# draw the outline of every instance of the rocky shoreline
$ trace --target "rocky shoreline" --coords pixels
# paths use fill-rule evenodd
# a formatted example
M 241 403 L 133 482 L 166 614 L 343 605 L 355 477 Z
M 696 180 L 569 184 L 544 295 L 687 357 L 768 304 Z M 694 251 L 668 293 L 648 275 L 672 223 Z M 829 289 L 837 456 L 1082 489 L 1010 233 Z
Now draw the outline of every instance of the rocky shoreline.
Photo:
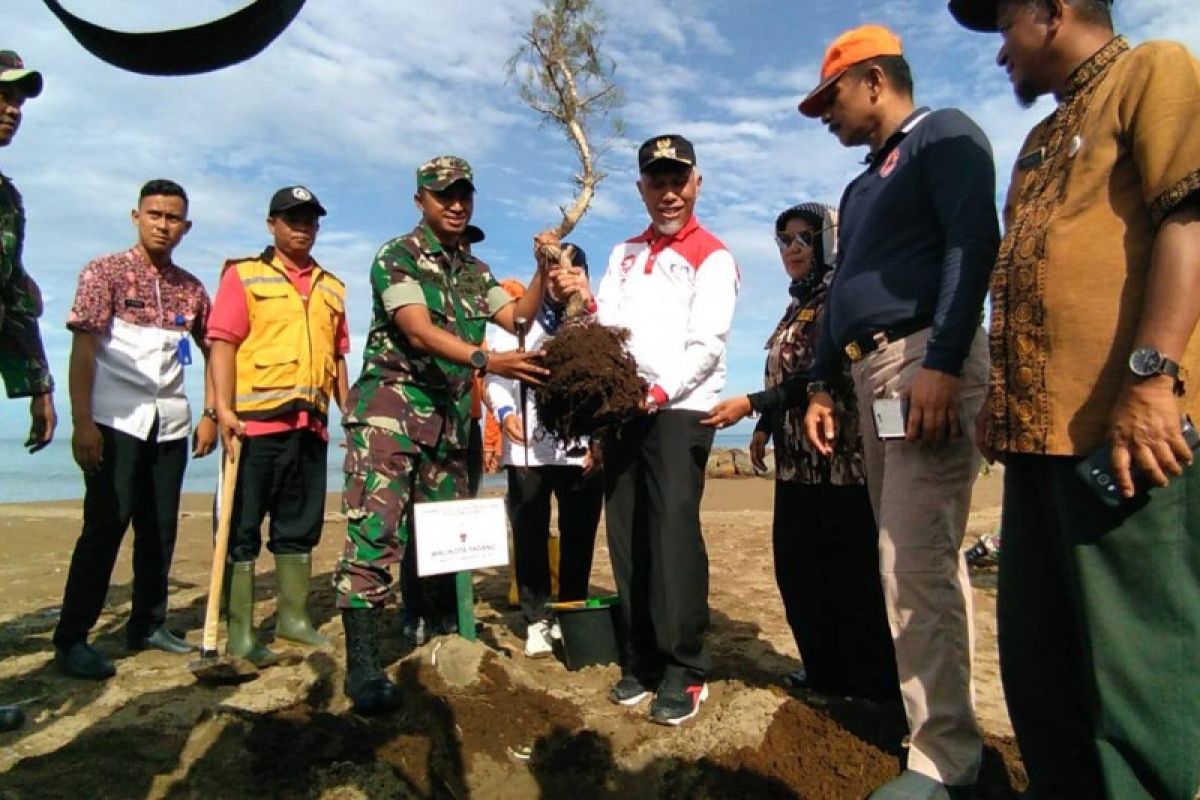
M 706 477 L 711 478 L 774 478 L 775 472 L 774 452 L 769 448 L 764 461 L 768 469 L 764 472 L 756 471 L 751 462 L 748 449 L 738 448 L 712 448 L 706 468 Z

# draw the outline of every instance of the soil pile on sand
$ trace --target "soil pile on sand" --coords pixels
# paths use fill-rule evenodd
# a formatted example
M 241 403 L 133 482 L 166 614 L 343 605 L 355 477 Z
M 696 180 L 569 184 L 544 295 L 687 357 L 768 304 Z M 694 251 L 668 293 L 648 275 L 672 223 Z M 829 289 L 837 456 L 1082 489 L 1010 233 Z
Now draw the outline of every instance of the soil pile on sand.
M 448 683 L 441 667 L 430 664 L 437 642 L 405 657 L 393 673 L 403 693 L 399 712 L 375 719 L 359 718 L 339 708 L 337 671 L 312 684 L 302 701 L 264 713 L 222 704 L 187 715 L 148 710 L 135 724 L 99 722 L 57 751 L 22 761 L 5 776 L 1 798 L 58 798 L 86 786 L 86 796 L 97 798 L 320 798 L 324 800 L 359 800 L 363 798 L 689 798 L 862 798 L 898 771 L 901 759 L 871 741 L 896 740 L 904 721 L 898 710 L 844 703 L 821 709 L 771 689 L 772 702 L 737 684 L 716 683 L 714 700 L 726 707 L 706 709 L 709 724 L 668 731 L 630 717 L 635 729 L 614 735 L 610 715 L 631 716 L 589 692 L 576 696 L 566 687 L 541 686 L 526 660 L 507 658 L 482 645 L 460 645 L 481 651 L 474 680 L 461 686 Z M 1009 742 L 992 739 L 979 787 L 980 798 L 1009 797 L 1022 782 Z M 586 679 L 602 683 L 612 676 L 601 670 Z M 757 722 L 757 707 L 776 709 Z M 759 744 L 734 746 L 749 739 Z
M 706 490 L 704 524 L 711 571 L 709 642 L 713 656 L 709 699 L 697 718 L 676 729 L 649 724 L 646 704 L 623 708 L 604 699 L 620 672 L 615 664 L 568 671 L 559 660 L 523 657 L 525 625 L 521 609 L 508 606 L 509 571 L 483 569 L 476 574 L 476 616 L 482 627 L 477 644 L 443 636 L 415 650 L 403 641 L 396 612 L 389 608 L 381 638 L 383 662 L 402 690 L 402 708 L 388 717 L 366 720 L 350 713 L 343 693 L 344 639 L 329 571 L 314 575 L 309 608 L 330 646 L 305 651 L 302 664 L 262 670 L 254 681 L 232 687 L 197 684 L 182 657 L 155 651 L 128 653 L 123 646 L 132 590 L 128 538 L 93 642 L 118 663 L 118 674 L 104 683 L 72 680 L 54 669 L 51 637 L 78 528 L 78 503 L 67 517 L 48 505 L 0 518 L 7 547 L 0 549 L 0 703 L 25 701 L 30 720 L 22 730 L 0 735 L 0 800 L 120 799 L 373 798 L 545 798 L 637 800 L 652 798 L 757 800 L 761 798 L 862 798 L 905 763 L 903 709 L 783 691 L 784 676 L 799 667 L 792 635 L 772 581 L 770 487 L 767 481 L 711 481 Z M 994 573 L 975 573 L 976 678 L 981 723 L 988 732 L 976 797 L 1011 799 L 1026 783 L 1016 749 L 1004 714 L 996 649 Z M 171 622 L 199 641 L 211 563 L 211 496 L 186 497 L 171 583 Z M 996 530 L 1002 477 L 998 471 L 977 482 L 968 540 Z M 262 559 L 255 618 L 266 640 L 274 629 L 276 582 Z M 590 595 L 612 594 L 610 560 L 601 531 Z M 332 566 L 344 547 L 344 537 L 328 527 L 313 562 Z M 327 510 L 335 514 L 339 499 L 330 496 Z
M 579 321 L 566 324 L 559 333 L 544 346 L 545 356 L 541 364 L 551 371 L 544 385 L 534 388 L 538 419 L 545 430 L 560 441 L 568 444 L 584 437 L 601 435 L 638 412 L 649 388 L 637 372 L 636 364 L 626 347 L 630 335 L 628 330 L 600 325 L 590 321 Z

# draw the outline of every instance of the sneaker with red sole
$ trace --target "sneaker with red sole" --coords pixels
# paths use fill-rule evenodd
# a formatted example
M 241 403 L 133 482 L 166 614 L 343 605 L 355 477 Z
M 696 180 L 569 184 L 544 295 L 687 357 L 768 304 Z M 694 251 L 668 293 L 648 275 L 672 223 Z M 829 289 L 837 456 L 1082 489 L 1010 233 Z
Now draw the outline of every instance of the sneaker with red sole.
M 681 685 L 674 683 L 663 685 L 655 696 L 650 708 L 649 716 L 651 721 L 659 724 L 677 726 L 697 715 L 701 705 L 708 697 L 707 683 Z

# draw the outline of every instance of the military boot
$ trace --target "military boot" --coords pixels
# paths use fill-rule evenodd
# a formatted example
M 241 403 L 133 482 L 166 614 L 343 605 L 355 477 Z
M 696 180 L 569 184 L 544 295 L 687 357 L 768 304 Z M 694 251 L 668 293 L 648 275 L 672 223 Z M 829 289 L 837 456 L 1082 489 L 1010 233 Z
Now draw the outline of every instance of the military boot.
M 278 586 L 276 632 L 277 637 L 313 646 L 322 646 L 328 644 L 328 640 L 317 632 L 310 619 L 307 606 L 311 575 L 311 553 L 296 553 L 292 554 L 279 554 L 275 556 L 277 582 Z
M 25 714 L 21 707 L 15 705 L 7 706 L 0 706 L 0 732 L 8 732 L 17 730 L 22 727 L 25 721 Z
M 389 680 L 381 666 L 378 636 L 379 621 L 384 610 L 380 607 L 343 609 L 342 618 L 346 636 L 347 670 L 344 689 L 356 712 L 369 715 L 388 712 L 398 707 L 400 703 L 398 687 Z
M 271 666 L 279 661 L 278 655 L 261 644 L 257 639 L 253 623 L 254 603 L 254 561 L 230 563 L 230 585 L 228 615 L 228 631 L 226 651 L 229 655 L 246 659 L 258 667 Z

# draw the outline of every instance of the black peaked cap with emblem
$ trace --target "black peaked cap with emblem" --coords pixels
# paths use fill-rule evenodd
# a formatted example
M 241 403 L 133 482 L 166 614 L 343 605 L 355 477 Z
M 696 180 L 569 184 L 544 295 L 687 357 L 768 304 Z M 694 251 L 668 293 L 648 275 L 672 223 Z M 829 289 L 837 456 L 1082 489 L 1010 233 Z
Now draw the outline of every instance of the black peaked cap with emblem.
M 284 187 L 275 192 L 270 201 L 268 215 L 275 216 L 283 212 L 302 206 L 310 206 L 314 208 L 319 216 L 324 216 L 327 212 L 313 193 L 304 186 L 297 185 Z
M 694 147 L 690 141 L 681 135 L 673 134 L 665 134 L 648 139 L 638 150 L 638 160 L 639 172 L 644 172 L 653 167 L 674 164 L 692 167 L 696 165 L 696 156 Z

